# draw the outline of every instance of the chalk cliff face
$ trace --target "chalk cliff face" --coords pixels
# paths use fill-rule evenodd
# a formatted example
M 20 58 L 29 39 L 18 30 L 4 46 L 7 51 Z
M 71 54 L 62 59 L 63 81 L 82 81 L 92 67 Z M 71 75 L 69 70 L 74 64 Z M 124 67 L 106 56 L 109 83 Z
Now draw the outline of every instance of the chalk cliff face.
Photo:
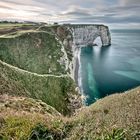
M 73 43 L 77 46 L 85 46 L 94 44 L 95 39 L 98 37 L 100 37 L 102 42 L 102 46 L 109 46 L 111 43 L 111 39 L 109 30 L 107 26 L 101 25 L 92 25 L 88 24 L 90 25 L 70 25 L 68 26 L 70 31 L 71 31 L 73 38 Z
M 111 45 L 111 38 L 110 34 L 109 29 L 108 27 L 104 25 L 88 24 L 87 25 L 83 24 L 68 24 L 60 26 L 57 29 L 57 34 L 60 38 L 60 39 L 63 43 L 64 46 L 67 51 L 68 52 L 72 54 L 71 56 L 72 61 L 70 62 L 69 67 L 71 71 L 70 73 L 72 78 L 76 80 L 77 71 L 76 68 L 78 64 L 77 60 L 81 61 L 79 60 L 80 54 L 80 49 L 81 47 L 85 47 L 88 45 L 95 45 L 95 41 L 97 37 L 100 37 L 102 45 L 102 47 L 108 46 Z

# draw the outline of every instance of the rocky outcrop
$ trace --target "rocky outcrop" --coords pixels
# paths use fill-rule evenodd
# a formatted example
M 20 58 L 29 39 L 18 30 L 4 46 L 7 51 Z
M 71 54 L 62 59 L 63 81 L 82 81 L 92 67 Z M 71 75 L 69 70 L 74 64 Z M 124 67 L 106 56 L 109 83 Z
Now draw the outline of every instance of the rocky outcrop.
M 73 43 L 77 46 L 85 46 L 94 44 L 95 39 L 98 37 L 100 37 L 102 42 L 102 46 L 107 46 L 111 45 L 111 38 L 109 30 L 107 26 L 103 25 L 94 25 L 88 24 L 90 25 L 67 25 L 67 26 L 69 30 L 72 34 L 73 38 Z

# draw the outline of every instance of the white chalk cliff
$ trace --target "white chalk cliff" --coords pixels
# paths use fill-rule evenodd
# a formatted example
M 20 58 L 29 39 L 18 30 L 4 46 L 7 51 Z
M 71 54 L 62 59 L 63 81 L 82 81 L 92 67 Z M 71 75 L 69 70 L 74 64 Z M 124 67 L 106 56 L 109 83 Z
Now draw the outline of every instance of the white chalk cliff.
M 100 43 L 103 47 L 112 45 L 111 44 L 111 39 L 110 32 L 108 26 L 103 25 L 89 24 L 66 24 L 59 26 L 57 29 L 57 35 L 60 37 L 65 49 L 68 49 L 71 53 L 73 56 L 72 61 L 69 62 L 69 68 L 71 72 L 70 73 L 71 76 L 74 80 L 75 78 L 75 73 L 77 62 L 76 62 L 78 58 L 79 62 L 80 62 L 79 58 L 80 58 L 79 54 L 80 54 L 81 47 L 85 47 L 89 45 L 95 45 L 95 43 L 98 45 L 96 42 L 96 39 L 99 38 L 101 43 Z
M 71 32 L 72 38 L 72 42 L 68 39 L 69 37 L 65 40 L 64 44 L 71 44 L 69 46 L 73 47 L 72 48 L 73 56 L 73 60 L 71 64 L 71 73 L 73 78 L 75 79 L 75 75 L 76 67 L 77 63 L 76 62 L 78 58 L 79 62 L 80 63 L 79 57 L 80 59 L 79 53 L 80 55 L 80 49 L 81 47 L 85 47 L 89 45 L 95 45 L 95 40 L 100 37 L 101 41 L 103 47 L 112 45 L 111 44 L 111 39 L 110 32 L 108 27 L 104 25 L 91 25 L 93 24 L 84 25 L 80 24 L 76 25 L 70 24 L 71 25 L 66 25 L 67 29 Z M 68 42 L 69 40 L 69 43 Z
M 102 46 L 109 46 L 111 43 L 111 39 L 109 30 L 107 26 L 101 25 L 92 25 L 88 24 L 90 25 L 70 25 L 69 28 L 72 33 L 73 37 L 73 40 L 76 46 L 84 46 L 91 45 L 93 44 L 95 39 L 98 37 L 100 37 L 102 42 Z

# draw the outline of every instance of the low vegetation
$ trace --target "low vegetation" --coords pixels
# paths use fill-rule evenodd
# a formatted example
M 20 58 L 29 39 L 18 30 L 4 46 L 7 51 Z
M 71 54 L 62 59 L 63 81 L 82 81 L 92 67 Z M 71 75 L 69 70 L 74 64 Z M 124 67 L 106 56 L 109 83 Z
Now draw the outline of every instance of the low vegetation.
M 70 77 L 66 76 L 58 77 L 46 75 L 41 75 L 30 73 L 27 72 L 11 66 L 6 64 L 1 61 L 0 62 L 0 72 L 1 70 L 0 77 L 0 94 L 5 94 L 15 96 L 23 96 L 30 97 L 35 99 L 39 99 L 50 105 L 54 107 L 60 112 L 63 114 L 71 114 L 72 108 L 70 99 L 73 98 L 77 98 L 77 93 L 75 90 L 75 85 L 73 81 Z
M 56 40 L 54 35 L 50 35 L 49 33 L 31 30 L 27 31 L 20 31 L 4 35 L 0 37 L 0 59 L 5 62 L 12 65 L 28 71 L 33 72 L 40 74 L 54 74 L 58 75 L 62 74 L 66 74 L 67 72 L 65 65 L 65 61 L 63 57 L 64 53 L 61 51 L 61 47 L 60 43 Z
M 64 117 L 53 108 L 42 102 L 42 101 L 24 97 L 13 97 L 6 95 L 1 95 L 0 98 L 0 138 L 4 140 L 9 139 L 19 140 L 20 139 L 41 140 L 39 139 L 46 140 L 84 140 L 88 139 L 99 140 L 138 140 L 140 137 L 140 108 L 139 110 L 140 104 L 140 86 L 138 88 L 131 90 L 126 93 L 111 95 L 103 99 L 99 100 L 89 107 L 85 107 L 80 109 L 75 116 L 71 117 Z
M 14 97 L 6 95 L 1 95 L 0 98 L 0 139 L 8 140 L 12 139 L 17 140 L 21 139 L 24 140 L 30 139 L 30 140 L 39 138 L 52 137 L 56 137 L 56 135 L 58 140 L 62 135 L 60 130 L 62 129 L 63 123 L 61 119 L 62 117 L 60 113 L 50 106 L 39 100 L 35 100 L 31 98 L 21 97 Z
M 82 139 L 86 139 L 113 140 L 135 140 L 140 138 L 140 91 L 140 87 L 137 88 L 126 92 L 127 93 L 117 94 L 111 95 L 102 99 L 99 100 L 92 105 L 88 107 L 81 109 L 77 116 L 75 117 L 73 122 L 70 126 L 72 127 L 69 135 L 69 139 L 75 139 L 73 140 Z

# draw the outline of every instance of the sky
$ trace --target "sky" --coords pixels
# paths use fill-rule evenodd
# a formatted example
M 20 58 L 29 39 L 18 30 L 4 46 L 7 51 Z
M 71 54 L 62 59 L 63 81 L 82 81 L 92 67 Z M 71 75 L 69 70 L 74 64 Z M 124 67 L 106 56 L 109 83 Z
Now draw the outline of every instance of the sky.
M 44 22 L 53 23 L 51 22 L 66 23 L 90 23 L 101 24 L 105 24 L 111 27 L 112 28 L 140 28 L 140 0 L 0 0 L 0 20 L 21 21 L 27 21 Z

